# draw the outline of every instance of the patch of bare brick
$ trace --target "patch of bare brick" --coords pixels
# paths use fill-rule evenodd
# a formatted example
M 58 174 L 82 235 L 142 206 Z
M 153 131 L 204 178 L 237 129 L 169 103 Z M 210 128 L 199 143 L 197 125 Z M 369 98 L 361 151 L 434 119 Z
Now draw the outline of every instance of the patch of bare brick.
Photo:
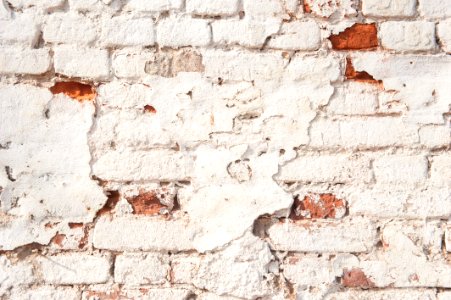
M 150 113 L 155 114 L 157 112 L 155 108 L 151 105 L 145 105 L 144 107 L 144 111 Z
M 113 210 L 120 199 L 120 193 L 117 191 L 108 191 L 107 194 L 108 197 L 106 202 L 105 204 L 101 209 L 97 211 L 96 216 L 99 216 L 104 215 L 109 213 Z
M 333 49 L 338 50 L 353 50 L 372 49 L 378 47 L 377 28 L 375 23 L 367 24 L 361 24 L 357 23 L 355 24 L 336 35 L 331 35 L 329 38 L 332 44 Z
M 310 6 L 308 2 L 309 1 L 304 0 L 303 3 L 304 12 L 307 13 L 311 13 L 312 11 Z
M 165 77 L 174 77 L 180 72 L 203 72 L 205 68 L 202 62 L 202 55 L 194 49 L 188 48 L 183 49 L 175 50 L 166 49 L 155 53 L 154 58 L 146 63 L 145 68 L 146 73 L 153 75 L 157 75 Z
M 346 57 L 346 63 L 345 76 L 347 80 L 350 80 L 362 82 L 374 84 L 382 84 L 382 80 L 376 80 L 372 75 L 365 71 L 357 71 L 355 70 L 350 57 Z
M 333 194 L 328 193 L 326 194 L 309 194 L 305 196 L 301 201 L 298 195 L 295 199 L 291 211 L 290 218 L 294 220 L 311 219 L 338 218 L 343 216 L 346 212 L 346 203 L 344 200 L 336 198 Z
M 96 92 L 93 86 L 86 84 L 73 81 L 68 82 L 56 82 L 49 90 L 54 94 L 58 94 L 62 93 L 76 100 L 81 101 L 89 101 L 93 100 L 96 96 Z
M 64 245 L 62 244 L 66 236 L 63 234 L 57 234 L 52 238 L 51 243 L 53 243 L 59 246 L 60 247 L 61 247 Z
M 163 209 L 168 207 L 164 205 L 161 202 L 155 192 L 151 191 L 149 192 L 145 192 L 141 193 L 137 196 L 131 198 L 127 198 L 127 201 L 132 205 L 134 214 L 147 215 L 152 215 L 159 214 L 162 208 Z
M 342 284 L 346 287 L 359 288 L 366 289 L 373 288 L 375 285 L 365 274 L 362 270 L 357 268 L 354 268 L 350 270 L 344 268 L 342 280 Z

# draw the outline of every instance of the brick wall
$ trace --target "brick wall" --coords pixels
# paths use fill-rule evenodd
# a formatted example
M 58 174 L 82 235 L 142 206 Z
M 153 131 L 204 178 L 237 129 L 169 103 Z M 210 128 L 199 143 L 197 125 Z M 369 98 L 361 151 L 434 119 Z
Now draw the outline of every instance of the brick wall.
M 451 1 L 443 0 L 0 0 L 0 299 L 152 299 L 217 300 L 414 299 L 451 300 L 451 157 L 450 153 L 451 89 Z

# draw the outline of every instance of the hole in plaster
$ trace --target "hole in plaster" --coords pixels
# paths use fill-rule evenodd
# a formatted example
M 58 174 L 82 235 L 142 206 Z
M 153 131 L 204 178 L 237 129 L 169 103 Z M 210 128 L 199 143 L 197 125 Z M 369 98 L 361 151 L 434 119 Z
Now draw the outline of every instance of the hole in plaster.
M 144 112 L 153 113 L 151 114 L 156 114 L 157 111 L 156 110 L 153 106 L 149 105 L 145 105 L 144 108 Z
M 62 93 L 78 101 L 88 101 L 93 100 L 96 96 L 96 92 L 93 86 L 91 85 L 73 81 L 67 82 L 56 82 L 49 90 L 54 94 L 58 94 Z
M 357 23 L 347 28 L 343 31 L 336 35 L 331 35 L 329 38 L 332 44 L 332 48 L 336 50 L 350 50 L 367 49 L 376 48 L 378 45 L 377 33 L 377 29 L 375 23 L 367 24 L 361 24 Z

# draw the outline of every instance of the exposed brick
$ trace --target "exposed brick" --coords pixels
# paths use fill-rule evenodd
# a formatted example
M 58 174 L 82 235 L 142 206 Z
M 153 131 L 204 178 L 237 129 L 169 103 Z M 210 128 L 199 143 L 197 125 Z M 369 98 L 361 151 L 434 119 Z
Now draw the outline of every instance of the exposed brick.
M 338 50 L 355 50 L 370 49 L 378 47 L 378 41 L 376 24 L 362 24 L 356 23 L 342 32 L 336 35 L 331 35 L 329 38 L 332 44 L 332 48 Z
M 134 214 L 152 215 L 159 214 L 161 210 L 168 207 L 161 203 L 157 196 L 155 192 L 152 191 L 148 192 L 144 192 L 134 197 L 127 199 L 128 202 L 132 205 Z
M 367 289 L 371 288 L 375 286 L 371 279 L 367 278 L 367 277 L 363 271 L 357 268 L 354 268 L 350 270 L 345 269 L 344 274 L 341 280 L 341 283 L 346 287 L 358 287 L 363 289 Z
M 49 90 L 54 94 L 58 94 L 62 93 L 74 99 L 79 101 L 92 100 L 96 97 L 96 93 L 94 88 L 91 85 L 78 82 L 56 82 Z
M 147 74 L 163 76 L 164 77 L 172 77 L 176 76 L 180 72 L 203 72 L 204 68 L 202 55 L 197 51 L 193 49 L 187 48 L 183 48 L 183 49 L 172 51 L 171 50 L 158 52 L 149 57 L 145 63 L 145 69 L 144 69 Z
M 288 299 L 450 300 L 451 284 L 451 197 L 450 124 L 451 74 L 449 0 L 7 0 L 0 0 L 0 299 L 111 300 L 193 300 Z
M 341 218 L 346 212 L 346 203 L 344 200 L 338 199 L 332 194 L 309 194 L 299 200 L 299 196 L 295 199 L 291 211 L 290 218 L 294 220 L 310 219 L 323 218 Z
M 374 79 L 375 78 L 365 71 L 356 71 L 352 65 L 352 61 L 350 57 L 346 57 L 346 66 L 345 73 L 346 79 L 355 81 L 368 83 L 375 84 L 382 84 L 382 82 L 383 81 Z

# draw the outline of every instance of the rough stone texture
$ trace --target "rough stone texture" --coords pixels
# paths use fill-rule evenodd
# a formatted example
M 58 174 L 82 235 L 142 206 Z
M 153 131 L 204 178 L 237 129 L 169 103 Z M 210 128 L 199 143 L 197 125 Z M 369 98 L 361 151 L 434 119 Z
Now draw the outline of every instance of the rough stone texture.
M 283 300 L 365 299 L 450 300 L 451 283 L 451 100 L 451 1 L 445 0 L 15 0 L 0 0 L 0 299 L 165 300 Z

